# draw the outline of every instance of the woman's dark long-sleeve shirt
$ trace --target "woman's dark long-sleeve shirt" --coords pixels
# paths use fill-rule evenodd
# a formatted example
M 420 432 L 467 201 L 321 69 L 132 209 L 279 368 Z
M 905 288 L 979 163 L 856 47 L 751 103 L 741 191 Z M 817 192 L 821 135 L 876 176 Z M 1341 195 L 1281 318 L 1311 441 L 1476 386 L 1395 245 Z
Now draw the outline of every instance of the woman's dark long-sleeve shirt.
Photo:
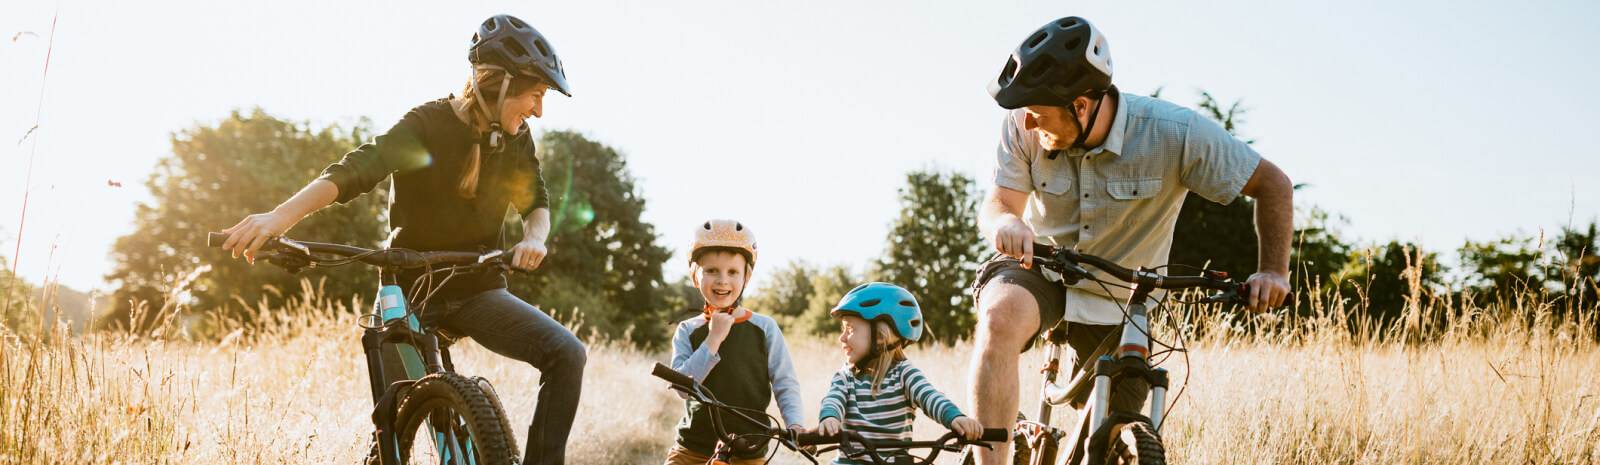
M 447 98 L 416 106 L 385 134 L 349 153 L 325 169 L 320 178 L 338 186 L 338 203 L 345 203 L 371 190 L 386 177 L 393 177 L 389 207 L 389 224 L 395 232 L 390 246 L 425 251 L 477 251 L 482 247 L 497 249 L 504 248 L 502 232 L 508 205 L 516 208 L 519 218 L 526 218 L 535 208 L 548 208 L 548 199 L 531 136 L 525 124 L 516 136 L 510 136 L 503 151 L 491 154 L 484 143 L 476 198 L 465 198 L 457 191 L 476 133 L 457 117 Z M 462 297 L 506 286 L 504 277 L 492 273 L 472 276 L 457 274 L 435 297 Z M 400 283 L 406 291 L 422 271 L 414 270 L 400 274 Z

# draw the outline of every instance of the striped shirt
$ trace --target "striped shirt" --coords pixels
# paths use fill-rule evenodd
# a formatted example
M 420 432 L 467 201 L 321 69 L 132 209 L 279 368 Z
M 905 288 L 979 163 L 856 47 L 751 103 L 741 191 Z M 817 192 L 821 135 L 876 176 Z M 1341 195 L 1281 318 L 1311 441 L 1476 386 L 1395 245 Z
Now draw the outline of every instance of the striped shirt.
M 828 394 L 824 397 L 819 420 L 831 417 L 841 419 L 844 429 L 854 431 L 871 440 L 910 440 L 916 409 L 920 408 L 927 415 L 949 428 L 954 420 L 963 415 L 959 408 L 929 383 L 924 375 L 906 359 L 902 359 L 890 367 L 877 394 L 873 394 L 872 375 L 865 373 L 858 375 L 852 367 L 847 365 L 833 376 Z M 833 464 L 850 464 L 869 463 L 838 457 Z M 894 451 L 880 455 L 892 456 Z

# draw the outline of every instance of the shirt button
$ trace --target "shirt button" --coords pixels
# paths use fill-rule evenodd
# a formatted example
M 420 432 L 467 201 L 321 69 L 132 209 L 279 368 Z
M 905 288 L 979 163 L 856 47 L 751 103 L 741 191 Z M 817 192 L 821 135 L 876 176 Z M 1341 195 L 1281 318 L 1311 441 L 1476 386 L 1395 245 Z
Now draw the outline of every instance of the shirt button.
M 1087 193 L 1086 193 L 1082 196 L 1085 198 L 1089 198 L 1089 194 Z

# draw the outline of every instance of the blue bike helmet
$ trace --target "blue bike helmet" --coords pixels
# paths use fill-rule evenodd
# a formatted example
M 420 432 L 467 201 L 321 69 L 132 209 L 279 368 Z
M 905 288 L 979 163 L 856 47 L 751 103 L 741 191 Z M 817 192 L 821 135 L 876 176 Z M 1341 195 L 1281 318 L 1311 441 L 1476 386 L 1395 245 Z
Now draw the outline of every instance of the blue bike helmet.
M 909 341 L 916 341 L 920 339 L 923 329 L 923 318 L 918 304 L 910 292 L 899 286 L 890 283 L 874 282 L 861 285 L 848 292 L 830 313 L 833 318 L 841 318 L 846 315 L 855 315 L 869 321 L 884 321 L 889 323 L 898 336 Z

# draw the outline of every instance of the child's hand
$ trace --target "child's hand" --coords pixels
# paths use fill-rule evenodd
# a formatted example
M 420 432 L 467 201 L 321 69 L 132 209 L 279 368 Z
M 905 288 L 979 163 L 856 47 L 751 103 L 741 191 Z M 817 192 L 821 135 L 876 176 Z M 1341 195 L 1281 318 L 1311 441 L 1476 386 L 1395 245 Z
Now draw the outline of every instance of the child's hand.
M 709 330 L 705 343 L 710 347 L 712 353 L 717 353 L 721 344 L 725 339 L 735 319 L 730 312 L 715 311 L 710 315 Z
M 952 429 L 957 433 L 963 436 L 968 440 L 976 440 L 982 437 L 983 427 L 980 422 L 970 417 L 965 416 L 961 416 L 952 421 Z
M 829 417 L 820 421 L 815 431 L 824 437 L 831 437 L 837 435 L 840 430 L 840 422 L 838 418 L 834 417 Z

